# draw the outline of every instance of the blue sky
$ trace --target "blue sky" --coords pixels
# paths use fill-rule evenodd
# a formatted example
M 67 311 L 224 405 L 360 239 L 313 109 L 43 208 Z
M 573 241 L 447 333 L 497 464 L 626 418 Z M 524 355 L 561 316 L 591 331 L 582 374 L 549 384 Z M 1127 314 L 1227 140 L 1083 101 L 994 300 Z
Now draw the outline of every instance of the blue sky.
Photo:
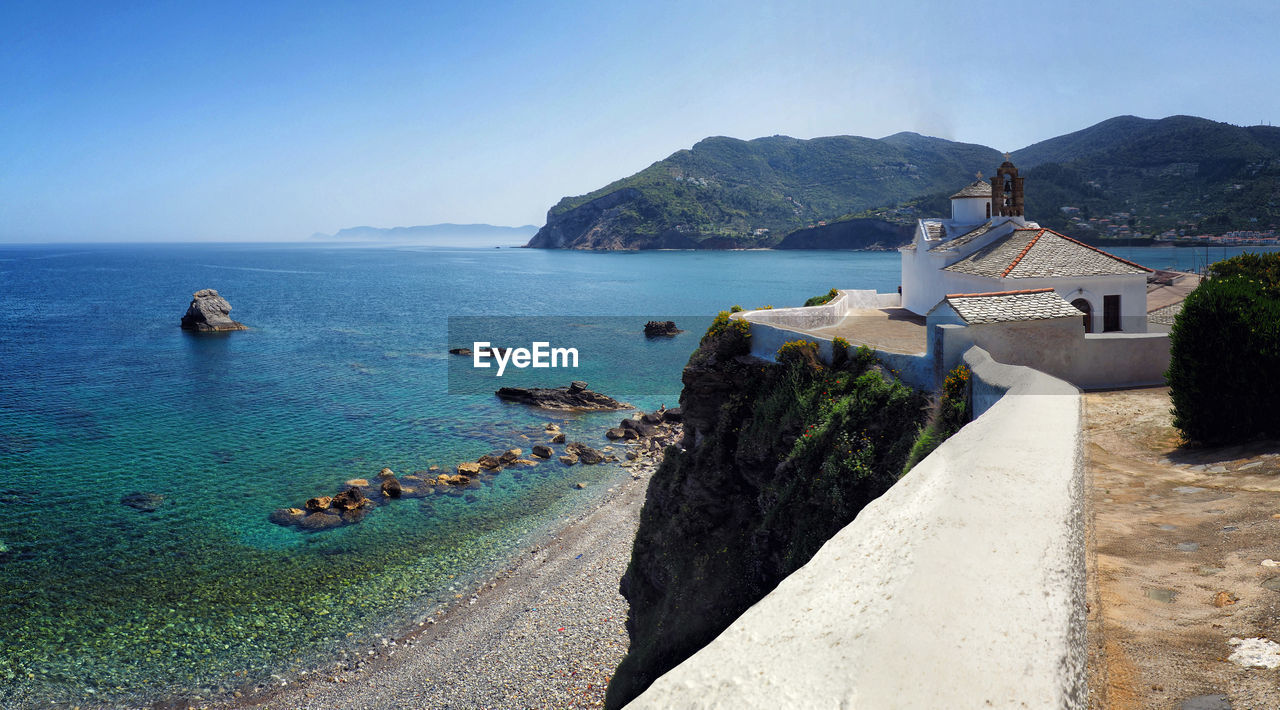
M 407 3 L 312 2 L 4 2 L 0 11 L 0 241 L 289 241 L 354 225 L 388 226 L 456 222 L 539 225 L 560 196 L 590 191 L 710 135 L 883 136 L 903 129 L 1010 150 L 1126 113 L 1155 118 L 1185 113 L 1243 125 L 1280 121 L 1278 5 L 1264 2 L 1120 2 L 1114 3 L 861 1 L 760 3 L 677 2 Z

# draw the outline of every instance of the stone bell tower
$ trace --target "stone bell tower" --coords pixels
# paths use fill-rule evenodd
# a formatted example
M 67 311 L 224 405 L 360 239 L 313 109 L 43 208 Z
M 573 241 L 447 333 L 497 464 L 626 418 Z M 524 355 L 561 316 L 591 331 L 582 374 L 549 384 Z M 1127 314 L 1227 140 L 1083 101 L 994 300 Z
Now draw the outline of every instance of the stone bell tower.
M 995 176 L 990 179 L 992 187 L 992 214 L 1000 216 L 1024 216 L 1023 187 L 1023 178 L 1018 176 L 1018 170 L 1010 161 L 1010 154 L 1004 153 L 1005 160 L 999 167 Z

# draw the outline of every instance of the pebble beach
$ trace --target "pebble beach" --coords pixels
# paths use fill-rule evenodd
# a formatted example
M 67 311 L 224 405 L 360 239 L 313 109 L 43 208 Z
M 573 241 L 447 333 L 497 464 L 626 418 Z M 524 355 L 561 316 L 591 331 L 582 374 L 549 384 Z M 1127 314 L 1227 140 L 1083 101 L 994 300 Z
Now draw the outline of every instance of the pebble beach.
M 626 604 L 617 587 L 627 565 L 647 486 L 657 462 L 645 459 L 630 466 L 631 474 L 612 486 L 596 506 L 564 521 L 563 527 L 521 555 L 500 573 L 460 595 L 455 604 L 420 624 L 417 630 L 355 654 L 263 692 L 207 707 L 293 709 L 369 708 L 602 708 L 607 682 L 627 651 Z

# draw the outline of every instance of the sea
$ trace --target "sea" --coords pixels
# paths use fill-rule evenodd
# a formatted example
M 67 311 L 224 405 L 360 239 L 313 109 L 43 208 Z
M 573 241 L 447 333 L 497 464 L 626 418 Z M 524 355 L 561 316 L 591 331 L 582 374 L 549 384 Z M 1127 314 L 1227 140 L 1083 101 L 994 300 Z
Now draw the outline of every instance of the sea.
M 401 475 L 453 469 L 461 461 L 542 441 L 545 423 L 556 422 L 572 440 L 605 447 L 604 431 L 626 413 L 557 414 L 501 401 L 492 392 L 502 385 L 561 386 L 575 380 L 644 410 L 678 405 L 681 369 L 715 312 L 731 307 L 792 306 L 833 287 L 896 290 L 900 263 L 896 252 L 808 251 L 659 251 L 620 253 L 530 250 L 275 244 L 0 245 L 0 707 L 134 704 L 195 696 L 207 698 L 289 677 L 413 627 L 578 511 L 590 506 L 627 473 L 615 464 L 566 466 L 554 461 L 498 474 L 467 495 L 400 499 L 376 508 L 360 523 L 317 533 L 270 523 L 271 511 L 337 492 L 348 478 L 374 479 L 384 466 Z M 447 353 L 482 338 L 508 348 L 540 342 L 577 351 L 577 367 L 479 369 L 472 358 Z M 249 330 L 199 336 L 178 328 L 192 292 L 217 288 Z M 1242 249 L 1117 248 L 1114 253 L 1151 267 L 1191 270 Z M 648 320 L 674 320 L 685 333 L 649 340 L 642 330 Z M 151 513 L 121 504 L 134 491 L 163 497 Z

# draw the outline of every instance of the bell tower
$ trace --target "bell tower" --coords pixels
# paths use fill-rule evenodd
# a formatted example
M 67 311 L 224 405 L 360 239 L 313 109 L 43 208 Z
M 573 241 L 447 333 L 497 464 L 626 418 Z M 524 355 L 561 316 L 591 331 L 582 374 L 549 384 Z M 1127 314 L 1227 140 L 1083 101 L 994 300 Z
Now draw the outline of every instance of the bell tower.
M 1018 176 L 1018 170 L 1010 161 L 1010 153 L 1004 153 L 1005 160 L 998 168 L 995 176 L 990 179 L 992 187 L 992 215 L 1007 216 L 1024 216 L 1023 189 L 1023 178 Z

